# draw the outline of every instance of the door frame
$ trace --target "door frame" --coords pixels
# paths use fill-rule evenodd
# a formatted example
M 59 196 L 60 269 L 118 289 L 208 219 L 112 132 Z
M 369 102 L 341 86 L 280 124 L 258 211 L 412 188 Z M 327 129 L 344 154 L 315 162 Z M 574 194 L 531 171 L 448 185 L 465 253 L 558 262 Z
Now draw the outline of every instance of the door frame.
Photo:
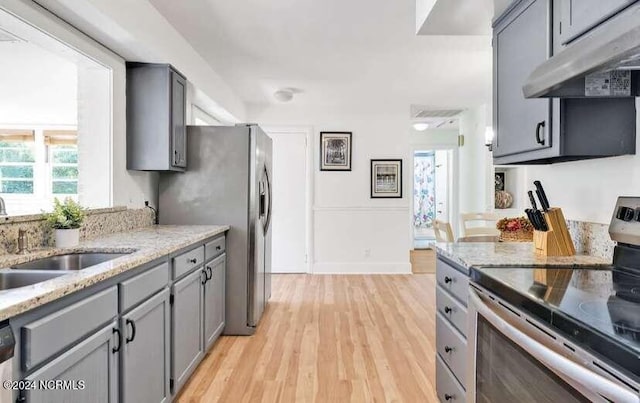
M 309 274 L 313 273 L 313 264 L 314 260 L 313 247 L 313 214 L 312 205 L 314 197 L 313 192 L 314 187 L 313 184 L 314 177 L 313 164 L 314 159 L 313 136 L 314 132 L 312 126 L 297 126 L 275 125 L 260 125 L 268 136 L 272 133 L 283 134 L 303 134 L 305 138 L 305 217 L 305 273 Z
M 457 145 L 447 144 L 411 144 L 410 189 L 410 205 L 409 218 L 410 234 L 412 249 L 415 241 L 414 236 L 413 216 L 414 214 L 414 182 L 415 174 L 414 170 L 415 164 L 415 151 L 443 150 L 451 150 L 451 169 L 448 189 L 450 201 L 449 209 L 450 221 L 451 226 L 454 230 L 458 228 L 459 214 L 459 190 L 457 184 L 459 183 L 458 179 L 459 171 L 458 165 L 459 151 Z

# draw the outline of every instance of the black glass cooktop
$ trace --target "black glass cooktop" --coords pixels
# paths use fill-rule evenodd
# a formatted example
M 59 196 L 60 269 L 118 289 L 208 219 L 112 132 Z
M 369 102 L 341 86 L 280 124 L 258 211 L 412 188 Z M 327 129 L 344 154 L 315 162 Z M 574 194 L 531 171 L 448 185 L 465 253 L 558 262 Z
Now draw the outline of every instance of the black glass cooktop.
M 504 300 L 546 323 L 569 339 L 573 340 L 582 347 L 590 349 L 602 357 L 615 363 L 635 378 L 640 380 L 640 272 L 622 268 L 606 268 L 600 267 L 575 269 L 547 267 L 549 268 L 471 268 L 470 274 L 471 280 L 489 290 Z

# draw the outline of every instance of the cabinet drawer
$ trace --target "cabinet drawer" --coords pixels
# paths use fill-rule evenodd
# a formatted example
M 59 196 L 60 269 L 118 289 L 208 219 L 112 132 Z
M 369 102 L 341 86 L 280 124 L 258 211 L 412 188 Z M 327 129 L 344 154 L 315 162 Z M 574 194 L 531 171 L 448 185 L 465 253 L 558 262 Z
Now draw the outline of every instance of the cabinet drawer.
M 437 395 L 440 402 L 459 402 L 463 403 L 466 402 L 465 390 L 456 379 L 439 355 L 436 355 L 436 381 Z
M 438 285 L 436 289 L 436 303 L 437 309 L 444 317 L 448 319 L 461 334 L 466 337 L 467 329 L 467 311 L 465 307 L 452 297 Z
M 443 261 L 439 259 L 436 262 L 436 270 L 437 282 L 444 290 L 448 291 L 451 295 L 467 306 L 468 292 L 468 282 L 469 284 L 468 276 Z
M 218 256 L 225 252 L 226 248 L 225 235 L 210 242 L 205 245 L 205 260 L 209 261 L 209 260 Z
M 168 284 L 169 276 L 169 267 L 168 263 L 163 263 L 119 284 L 119 293 L 120 311 L 123 312 L 136 305 L 157 292 Z
M 23 326 L 21 331 L 23 346 L 23 369 L 29 370 L 74 342 L 83 338 L 87 334 L 116 317 L 118 313 L 118 298 L 117 287 L 114 286 L 106 290 L 100 292 L 50 315 Z
M 467 350 L 466 341 L 448 322 L 440 313 L 436 313 L 436 344 L 438 353 L 449 367 L 457 379 L 464 385 L 466 380 L 467 360 Z
M 176 279 L 183 275 L 187 273 L 194 268 L 204 263 L 204 245 L 196 248 L 177 256 L 172 259 L 173 270 L 172 274 L 174 279 Z

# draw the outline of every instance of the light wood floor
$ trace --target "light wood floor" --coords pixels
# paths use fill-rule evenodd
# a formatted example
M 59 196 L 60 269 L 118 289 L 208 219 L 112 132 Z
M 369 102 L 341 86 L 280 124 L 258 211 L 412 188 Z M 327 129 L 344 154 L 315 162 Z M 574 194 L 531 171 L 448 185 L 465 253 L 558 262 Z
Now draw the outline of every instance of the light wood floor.
M 435 286 L 433 274 L 415 275 L 274 275 L 272 298 L 255 335 L 250 337 L 221 337 L 194 374 L 179 398 L 180 402 L 386 402 L 436 402 L 435 385 Z

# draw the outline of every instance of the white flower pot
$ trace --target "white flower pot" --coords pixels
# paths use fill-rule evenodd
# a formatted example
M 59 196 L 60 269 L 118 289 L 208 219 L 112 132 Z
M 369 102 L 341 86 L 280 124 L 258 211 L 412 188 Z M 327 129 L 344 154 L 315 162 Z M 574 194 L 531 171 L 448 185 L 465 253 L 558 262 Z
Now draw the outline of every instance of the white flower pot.
M 55 246 L 59 248 L 71 247 L 79 245 L 79 237 L 80 233 L 78 228 L 74 229 L 55 229 Z

